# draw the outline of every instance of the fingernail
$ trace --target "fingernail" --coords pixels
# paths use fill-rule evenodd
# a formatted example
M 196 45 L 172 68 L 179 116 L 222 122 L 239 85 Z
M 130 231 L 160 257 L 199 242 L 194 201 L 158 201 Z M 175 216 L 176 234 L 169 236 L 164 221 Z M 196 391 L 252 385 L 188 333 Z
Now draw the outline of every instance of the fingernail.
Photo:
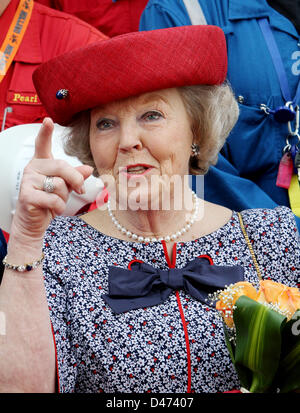
M 83 185 L 80 190 L 80 194 L 85 194 L 86 193 L 85 188 L 85 186 Z

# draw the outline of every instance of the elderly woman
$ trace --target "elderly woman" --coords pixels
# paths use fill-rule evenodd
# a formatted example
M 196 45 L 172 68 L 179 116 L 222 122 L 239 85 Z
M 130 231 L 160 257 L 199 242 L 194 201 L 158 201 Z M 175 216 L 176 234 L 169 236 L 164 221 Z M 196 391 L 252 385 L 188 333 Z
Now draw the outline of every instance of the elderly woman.
M 52 120 L 46 118 L 37 139 L 34 158 L 25 169 L 19 200 L 13 223 L 0 296 L 0 310 L 5 316 L 5 335 L 0 336 L 0 387 L 2 391 L 43 392 L 224 392 L 240 386 L 225 343 L 221 319 L 207 298 L 209 293 L 240 280 L 247 280 L 257 285 L 261 276 L 295 286 L 299 277 L 299 238 L 292 212 L 284 207 L 273 210 L 247 210 L 240 214 L 218 205 L 205 203 L 191 194 L 186 177 L 191 173 L 201 175 L 216 161 L 217 155 L 238 116 L 236 102 L 226 82 L 226 46 L 222 30 L 211 26 L 192 26 L 129 34 L 104 41 L 59 57 L 40 66 L 33 77 L 41 100 L 55 122 L 72 127 L 65 146 L 69 154 L 76 154 L 84 165 L 75 168 L 51 157 Z M 75 217 L 60 217 L 71 191 L 84 192 L 84 180 L 93 172 L 108 183 L 109 199 L 105 206 Z

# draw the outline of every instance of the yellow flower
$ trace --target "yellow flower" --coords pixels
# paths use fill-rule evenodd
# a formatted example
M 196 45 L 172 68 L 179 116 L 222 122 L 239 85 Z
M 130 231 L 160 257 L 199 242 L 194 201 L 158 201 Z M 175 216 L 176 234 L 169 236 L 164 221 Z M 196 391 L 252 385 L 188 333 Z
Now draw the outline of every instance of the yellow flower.
M 224 321 L 228 327 L 233 328 L 233 308 L 235 303 L 240 296 L 245 295 L 254 300 L 256 300 L 258 294 L 256 290 L 251 283 L 242 281 L 235 284 L 231 285 L 221 292 L 218 296 L 219 300 L 216 304 L 216 309 L 221 312 L 223 317 Z
M 300 289 L 293 287 L 289 287 L 283 284 L 274 282 L 270 280 L 261 280 L 260 283 L 260 288 L 258 294 L 257 301 L 263 304 L 271 304 L 276 311 L 276 309 L 286 315 L 289 321 L 297 309 L 300 309 Z

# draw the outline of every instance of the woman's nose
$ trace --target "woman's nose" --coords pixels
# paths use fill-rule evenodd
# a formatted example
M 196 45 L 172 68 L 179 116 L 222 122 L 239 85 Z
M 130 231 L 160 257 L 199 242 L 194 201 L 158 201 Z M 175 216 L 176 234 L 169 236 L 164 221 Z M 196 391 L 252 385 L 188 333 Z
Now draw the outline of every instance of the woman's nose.
M 128 125 L 121 128 L 120 134 L 119 145 L 119 150 L 122 152 L 126 152 L 134 149 L 139 151 L 142 147 L 142 138 L 140 129 L 136 126 L 132 125 Z

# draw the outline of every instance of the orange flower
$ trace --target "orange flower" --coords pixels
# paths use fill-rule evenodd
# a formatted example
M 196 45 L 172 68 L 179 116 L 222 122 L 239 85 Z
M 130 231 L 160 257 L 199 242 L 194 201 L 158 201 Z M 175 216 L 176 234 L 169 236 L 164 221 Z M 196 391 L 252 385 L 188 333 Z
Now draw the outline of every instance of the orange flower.
M 261 280 L 260 283 L 260 288 L 258 293 L 258 297 L 257 301 L 264 304 L 269 303 L 276 303 L 279 295 L 288 287 L 283 284 L 279 283 L 269 280 Z
M 228 327 L 233 328 L 233 308 L 235 303 L 240 296 L 245 295 L 254 300 L 257 300 L 257 296 L 258 294 L 256 290 L 251 283 L 247 282 L 238 282 L 237 284 L 231 285 L 221 292 L 218 296 L 219 300 L 216 304 L 216 309 L 221 312 L 223 317 L 224 321 Z
M 270 280 L 261 280 L 260 283 L 260 289 L 259 289 L 257 301 L 263 304 L 271 304 L 276 311 L 276 309 L 286 315 L 289 321 L 297 309 L 300 309 L 300 289 L 293 287 L 289 287 L 283 284 L 274 282 Z

